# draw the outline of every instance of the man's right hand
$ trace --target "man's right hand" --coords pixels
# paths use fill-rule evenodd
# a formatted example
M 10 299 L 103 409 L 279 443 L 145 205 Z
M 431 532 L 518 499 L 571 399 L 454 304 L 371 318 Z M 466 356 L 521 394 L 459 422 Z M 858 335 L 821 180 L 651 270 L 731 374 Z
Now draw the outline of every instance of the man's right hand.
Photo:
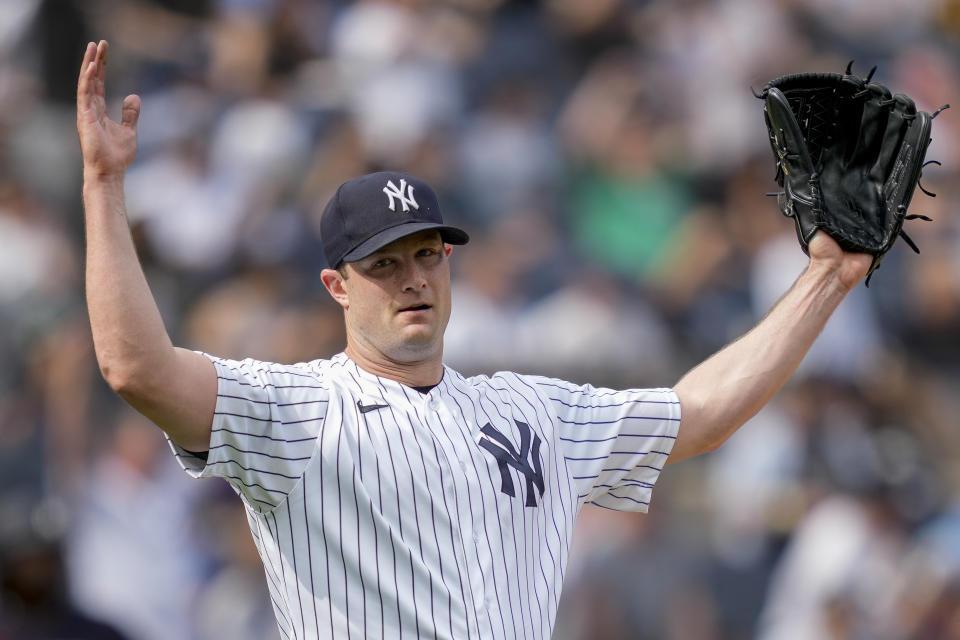
M 120 177 L 135 159 L 137 148 L 137 125 L 141 104 L 138 95 L 128 95 L 123 102 L 120 123 L 108 119 L 106 111 L 105 88 L 105 73 L 107 60 L 108 44 L 104 39 L 97 44 L 88 43 L 78 79 L 77 106 L 77 125 L 83 158 L 85 175 L 100 178 Z

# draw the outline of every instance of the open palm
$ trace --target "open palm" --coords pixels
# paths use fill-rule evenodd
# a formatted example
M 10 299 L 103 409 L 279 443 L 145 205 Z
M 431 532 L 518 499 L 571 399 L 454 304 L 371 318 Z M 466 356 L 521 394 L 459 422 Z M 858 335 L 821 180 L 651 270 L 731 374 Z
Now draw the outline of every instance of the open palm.
M 127 96 L 123 101 L 121 121 L 116 123 L 107 117 L 105 94 L 105 73 L 108 49 L 108 43 L 102 39 L 98 44 L 89 43 L 86 49 L 78 81 L 77 104 L 77 124 L 85 170 L 101 176 L 119 176 L 135 159 L 137 147 L 137 131 L 136 127 L 141 105 L 139 97 L 135 95 Z

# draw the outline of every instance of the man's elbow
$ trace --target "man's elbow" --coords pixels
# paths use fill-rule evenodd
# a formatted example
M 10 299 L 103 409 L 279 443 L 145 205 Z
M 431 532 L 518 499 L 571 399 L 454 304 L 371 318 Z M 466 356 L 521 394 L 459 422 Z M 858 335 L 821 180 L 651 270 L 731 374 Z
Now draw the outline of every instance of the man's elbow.
M 737 416 L 711 416 L 707 413 L 703 418 L 704 422 L 701 429 L 700 446 L 700 453 L 708 453 L 716 450 L 722 446 L 742 425 L 746 421 Z
M 717 402 L 702 394 L 694 393 L 687 389 L 676 392 L 681 403 L 682 421 L 680 427 L 680 436 L 686 443 L 685 452 L 687 457 L 715 451 L 727 441 L 757 411 L 752 407 L 748 410 L 733 411 L 728 407 L 718 407 Z
M 110 388 L 116 393 L 126 400 L 134 399 L 145 393 L 147 385 L 148 377 L 142 369 L 131 365 L 104 359 L 100 359 L 99 363 L 101 375 Z
M 685 412 L 679 430 L 679 436 L 669 461 L 674 462 L 712 452 L 716 450 L 728 440 L 738 426 L 720 416 L 713 415 L 708 411 L 696 411 L 688 404 L 689 411 Z
M 710 438 L 706 438 L 702 445 L 701 453 L 709 453 L 716 450 L 728 440 L 734 429 L 735 428 L 723 429 L 719 434 L 712 435 Z

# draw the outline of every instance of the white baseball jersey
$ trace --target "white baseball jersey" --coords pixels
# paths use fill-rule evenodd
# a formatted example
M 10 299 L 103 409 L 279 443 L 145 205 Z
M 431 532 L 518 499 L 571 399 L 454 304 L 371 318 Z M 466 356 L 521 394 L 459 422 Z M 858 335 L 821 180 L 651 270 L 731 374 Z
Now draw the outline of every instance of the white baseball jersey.
M 653 487 L 676 439 L 681 414 L 678 399 L 670 389 L 616 391 L 576 385 L 550 378 L 505 373 L 467 378 L 446 367 L 440 384 L 426 393 L 364 371 L 343 353 L 331 359 L 293 365 L 213 359 L 218 373 L 218 395 L 207 462 L 173 445 L 177 458 L 192 476 L 226 478 L 242 498 L 261 558 L 281 634 L 287 639 L 340 638 L 550 638 L 577 513 L 586 502 L 619 510 L 647 511 Z

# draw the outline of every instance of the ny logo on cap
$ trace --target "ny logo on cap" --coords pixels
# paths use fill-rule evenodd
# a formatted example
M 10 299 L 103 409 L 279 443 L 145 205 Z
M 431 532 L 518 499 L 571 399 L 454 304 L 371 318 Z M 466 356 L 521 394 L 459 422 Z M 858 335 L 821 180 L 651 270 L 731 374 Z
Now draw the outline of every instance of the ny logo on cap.
M 413 189 L 413 185 L 408 186 L 405 179 L 401 179 L 399 189 L 390 179 L 387 184 L 383 189 L 383 192 L 388 196 L 389 200 L 388 206 L 391 211 L 396 211 L 394 198 L 398 199 L 404 212 L 408 212 L 411 206 L 415 209 L 419 210 L 419 206 L 414 198 Z

